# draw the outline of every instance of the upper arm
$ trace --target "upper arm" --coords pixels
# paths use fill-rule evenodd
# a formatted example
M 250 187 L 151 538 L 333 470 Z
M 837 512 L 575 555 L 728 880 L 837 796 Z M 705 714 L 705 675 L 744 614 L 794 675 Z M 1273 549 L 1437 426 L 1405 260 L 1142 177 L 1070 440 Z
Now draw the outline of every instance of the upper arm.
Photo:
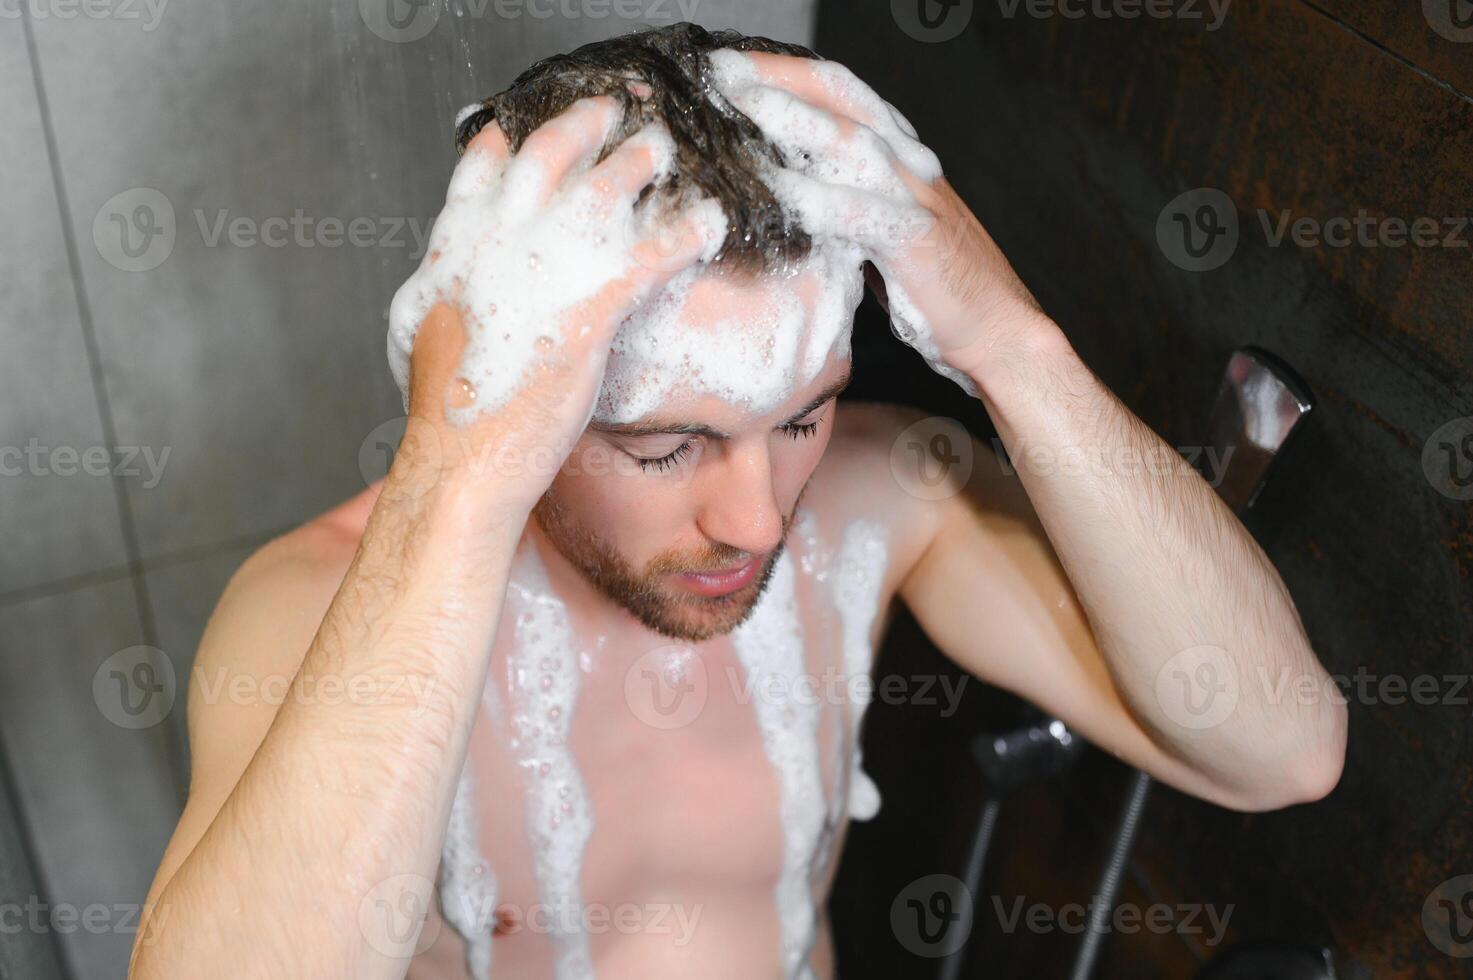
M 188 799 L 161 862 L 149 894 L 150 907 L 213 823 L 271 726 L 339 584 L 341 557 L 323 530 L 309 525 L 264 547 L 249 558 L 230 580 L 207 624 L 191 672 L 187 709 L 192 776 Z
M 1020 696 L 1065 723 L 1094 744 L 1183 791 L 1232 806 L 1212 781 L 1161 747 L 1126 705 L 1113 681 L 1082 606 L 1016 473 L 990 448 L 970 438 L 971 467 L 958 466 L 947 495 L 927 504 L 932 510 L 926 547 L 900 580 L 899 594 L 928 636 L 944 654 L 976 677 Z

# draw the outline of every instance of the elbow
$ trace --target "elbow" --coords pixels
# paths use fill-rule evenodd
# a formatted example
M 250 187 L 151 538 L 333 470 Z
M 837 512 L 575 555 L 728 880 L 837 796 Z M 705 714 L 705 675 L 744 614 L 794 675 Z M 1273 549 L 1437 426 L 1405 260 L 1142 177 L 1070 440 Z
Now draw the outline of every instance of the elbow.
M 1331 703 L 1325 706 L 1325 716 L 1316 735 L 1310 738 L 1310 747 L 1301 753 L 1302 757 L 1297 767 L 1299 794 L 1294 803 L 1315 803 L 1328 796 L 1339 784 L 1344 768 L 1348 736 L 1348 713 L 1344 703 Z
M 1214 801 L 1225 808 L 1244 813 L 1267 813 L 1307 803 L 1318 803 L 1335 790 L 1345 769 L 1346 713 L 1344 704 L 1332 704 L 1312 732 L 1298 731 L 1288 735 L 1279 743 L 1285 750 L 1254 763 L 1259 776 L 1250 784 L 1222 791 Z
M 1247 812 L 1268 812 L 1293 806 L 1318 802 L 1326 798 L 1339 784 L 1344 768 L 1348 732 L 1347 713 L 1344 704 L 1329 704 L 1312 730 L 1295 732 L 1283 741 L 1286 751 L 1271 759 L 1263 760 L 1262 771 L 1276 773 L 1275 778 L 1263 781 L 1250 792 L 1238 795 L 1230 804 L 1230 808 Z

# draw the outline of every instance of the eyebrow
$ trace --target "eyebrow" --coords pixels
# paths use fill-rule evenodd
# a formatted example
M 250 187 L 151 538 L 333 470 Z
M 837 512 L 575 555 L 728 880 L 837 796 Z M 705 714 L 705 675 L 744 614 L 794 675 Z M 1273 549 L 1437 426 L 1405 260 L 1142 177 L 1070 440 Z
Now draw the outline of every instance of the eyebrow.
M 601 424 L 590 423 L 589 428 L 605 434 L 626 437 L 679 434 L 684 435 L 699 435 L 714 439 L 728 439 L 729 435 L 710 426 L 697 423 L 672 423 L 646 422 Z M 841 393 L 849 385 L 853 371 L 847 370 L 840 378 L 827 386 L 803 407 L 778 424 L 777 428 L 793 425 Z

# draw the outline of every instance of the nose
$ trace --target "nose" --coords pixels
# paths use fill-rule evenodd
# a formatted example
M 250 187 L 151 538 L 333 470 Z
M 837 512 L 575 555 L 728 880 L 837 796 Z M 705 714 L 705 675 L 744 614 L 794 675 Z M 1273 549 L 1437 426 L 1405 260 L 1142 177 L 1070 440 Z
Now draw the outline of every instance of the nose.
M 763 440 L 754 440 L 752 445 L 726 444 L 716 466 L 703 466 L 700 506 L 697 521 L 699 528 L 707 538 L 755 554 L 764 554 L 778 547 L 782 534 L 782 514 L 775 494 L 771 461 Z

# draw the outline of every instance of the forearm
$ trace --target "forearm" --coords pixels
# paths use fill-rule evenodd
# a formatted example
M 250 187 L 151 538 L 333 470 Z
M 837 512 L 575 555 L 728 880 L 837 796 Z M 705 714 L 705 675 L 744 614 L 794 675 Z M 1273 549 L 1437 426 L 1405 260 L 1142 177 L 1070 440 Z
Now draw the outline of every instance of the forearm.
M 1161 748 L 1213 781 L 1229 797 L 1248 805 L 1297 800 L 1327 789 L 1338 776 L 1346 716 L 1334 687 L 1315 657 L 1284 585 L 1262 551 L 1208 484 L 1094 377 L 1051 323 L 1041 317 L 1025 322 L 973 376 L 1015 468 L 1084 609 L 1113 682 L 1131 713 Z
M 403 977 L 411 948 L 396 951 L 387 916 L 425 909 L 472 719 L 480 698 L 520 524 L 514 517 L 487 519 L 485 502 L 449 483 L 404 495 L 407 480 L 392 476 L 369 522 L 362 544 L 271 727 L 214 822 L 159 895 L 135 953 L 132 975 L 141 978 L 209 975 Z M 294 688 L 308 678 L 318 685 L 331 678 L 348 696 L 318 698 Z

